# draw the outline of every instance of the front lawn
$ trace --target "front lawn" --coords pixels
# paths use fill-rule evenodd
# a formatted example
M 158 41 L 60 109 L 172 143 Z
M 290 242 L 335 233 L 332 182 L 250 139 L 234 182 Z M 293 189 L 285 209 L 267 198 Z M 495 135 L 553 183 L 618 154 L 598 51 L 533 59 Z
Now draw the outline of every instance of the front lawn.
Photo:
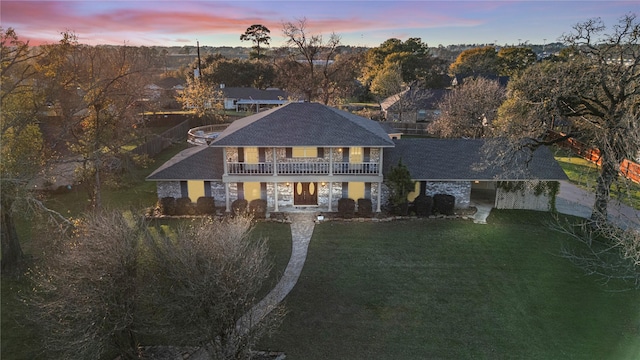
M 299 281 L 286 300 L 288 314 L 279 332 L 262 344 L 262 348 L 287 352 L 287 359 L 602 359 L 639 359 L 640 353 L 640 293 L 636 291 L 610 292 L 557 254 L 565 238 L 545 228 L 551 217 L 545 213 L 494 210 L 487 225 L 478 225 L 467 221 L 421 220 L 380 223 L 349 223 L 329 222 L 318 225 L 315 229 L 306 263 Z

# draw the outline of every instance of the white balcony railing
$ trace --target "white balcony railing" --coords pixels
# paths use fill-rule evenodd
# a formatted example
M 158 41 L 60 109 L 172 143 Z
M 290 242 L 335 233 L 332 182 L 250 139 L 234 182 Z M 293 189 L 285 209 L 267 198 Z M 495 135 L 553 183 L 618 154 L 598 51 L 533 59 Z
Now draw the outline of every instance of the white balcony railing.
M 272 162 L 263 162 L 250 164 L 241 162 L 227 162 L 227 173 L 233 175 L 272 175 L 276 174 L 289 175 L 318 175 L 341 174 L 352 174 L 375 175 L 379 174 L 379 164 L 371 162 L 356 163 L 344 162 L 334 162 L 332 167 L 330 162 L 286 162 L 278 163 L 275 170 Z

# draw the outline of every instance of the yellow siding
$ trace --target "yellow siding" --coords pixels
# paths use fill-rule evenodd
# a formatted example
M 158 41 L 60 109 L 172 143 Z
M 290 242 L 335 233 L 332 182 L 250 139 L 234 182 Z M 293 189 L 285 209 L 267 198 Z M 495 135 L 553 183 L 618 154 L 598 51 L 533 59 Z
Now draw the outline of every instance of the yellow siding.
M 244 159 L 245 163 L 250 164 L 257 164 L 259 161 L 259 157 L 258 148 L 256 147 L 245 147 L 244 150 Z
M 349 148 L 349 162 L 352 163 L 362 163 L 364 158 L 363 149 L 362 147 L 353 147 Z
M 244 196 L 245 200 L 250 201 L 261 198 L 261 187 L 259 182 L 245 182 L 244 184 L 243 182 Z
M 317 147 L 293 147 L 292 150 L 292 157 L 317 157 Z
M 414 201 L 416 197 L 420 195 L 420 182 L 418 181 L 415 182 L 414 190 L 407 195 L 407 199 L 409 202 L 413 202 Z
M 196 202 L 199 197 L 201 197 L 205 196 L 204 181 L 187 181 L 187 183 L 188 195 L 192 202 Z
M 349 182 L 348 185 L 348 194 L 349 198 L 357 201 L 357 200 L 365 197 L 365 183 L 363 182 Z

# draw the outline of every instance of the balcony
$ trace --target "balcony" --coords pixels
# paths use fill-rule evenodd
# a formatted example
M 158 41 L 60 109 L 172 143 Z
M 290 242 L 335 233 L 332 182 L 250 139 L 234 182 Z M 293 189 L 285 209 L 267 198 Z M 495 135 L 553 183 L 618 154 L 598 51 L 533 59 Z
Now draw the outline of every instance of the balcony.
M 238 162 L 227 162 L 227 173 L 231 175 L 379 175 L 379 164 L 371 162 L 362 163 L 334 162 L 332 167 L 330 162 L 284 162 L 276 164 L 275 169 L 272 162 L 263 162 L 250 164 Z

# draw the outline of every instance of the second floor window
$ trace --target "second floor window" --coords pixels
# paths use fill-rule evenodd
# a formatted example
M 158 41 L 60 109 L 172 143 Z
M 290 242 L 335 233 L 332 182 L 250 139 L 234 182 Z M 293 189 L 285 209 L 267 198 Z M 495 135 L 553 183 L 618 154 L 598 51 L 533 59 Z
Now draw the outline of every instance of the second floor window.
M 318 157 L 318 151 L 317 147 L 293 147 L 292 150 L 292 157 L 304 158 L 317 157 Z
M 363 148 L 361 147 L 350 147 L 349 150 L 349 162 L 352 163 L 362 163 L 364 160 L 364 155 Z
M 244 162 L 250 164 L 257 164 L 259 161 L 259 152 L 257 147 L 245 147 L 244 150 Z

